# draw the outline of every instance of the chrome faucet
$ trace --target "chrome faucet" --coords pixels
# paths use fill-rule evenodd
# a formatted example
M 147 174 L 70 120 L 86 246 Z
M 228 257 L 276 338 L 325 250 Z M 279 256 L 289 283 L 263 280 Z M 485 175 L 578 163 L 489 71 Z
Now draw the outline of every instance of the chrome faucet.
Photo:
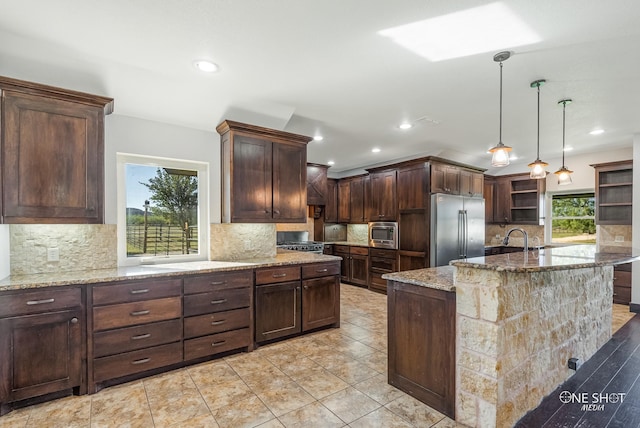
M 503 241 L 504 246 L 508 245 L 510 236 L 512 232 L 517 231 L 521 232 L 523 234 L 524 240 L 524 246 L 523 251 L 526 252 L 528 251 L 528 235 L 526 231 L 524 229 L 520 228 L 512 228 L 507 232 Z

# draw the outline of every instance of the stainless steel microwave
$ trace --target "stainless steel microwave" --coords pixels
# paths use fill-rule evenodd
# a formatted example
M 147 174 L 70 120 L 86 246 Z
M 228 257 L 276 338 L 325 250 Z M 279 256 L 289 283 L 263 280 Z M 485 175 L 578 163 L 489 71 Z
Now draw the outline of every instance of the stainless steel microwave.
M 369 247 L 381 248 L 396 249 L 398 248 L 398 222 L 369 222 L 368 227 Z

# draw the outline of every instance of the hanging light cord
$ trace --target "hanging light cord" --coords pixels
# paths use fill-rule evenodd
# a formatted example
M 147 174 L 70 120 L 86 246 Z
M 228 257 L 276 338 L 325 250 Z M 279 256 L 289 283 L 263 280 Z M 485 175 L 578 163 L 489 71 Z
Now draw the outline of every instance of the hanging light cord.
M 540 137 L 540 84 L 538 81 L 537 86 L 537 99 L 538 97 L 537 104 L 537 158 L 535 159 L 539 160 L 540 158 L 539 151 L 540 153 L 540 143 L 539 145 Z
M 566 101 L 563 101 L 563 121 L 562 136 L 563 134 L 562 143 L 562 167 L 565 168 L 565 123 L 566 105 Z
M 502 92 L 502 72 L 503 64 L 501 60 L 499 64 L 500 66 L 500 97 L 499 108 L 500 112 L 499 123 L 499 144 L 502 144 Z

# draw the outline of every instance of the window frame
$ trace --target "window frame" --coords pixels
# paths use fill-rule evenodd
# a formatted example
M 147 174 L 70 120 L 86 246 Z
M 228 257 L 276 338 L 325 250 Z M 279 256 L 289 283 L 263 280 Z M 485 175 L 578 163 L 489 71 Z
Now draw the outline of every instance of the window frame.
M 172 263 L 209 260 L 210 232 L 209 194 L 209 163 L 197 161 L 135 154 L 116 152 L 117 180 L 117 253 L 118 266 L 134 266 L 144 264 Z M 192 170 L 197 172 L 198 186 L 198 215 L 198 244 L 199 254 L 161 255 L 155 256 L 135 257 L 127 256 L 127 249 L 126 230 L 127 226 L 126 211 L 126 164 L 131 164 L 163 168 L 170 168 Z
M 593 219 L 595 225 L 595 209 L 593 217 L 589 216 L 579 216 L 563 217 L 557 218 L 553 216 L 553 201 L 554 197 L 560 197 L 572 195 L 592 195 L 595 199 L 595 189 L 574 189 L 571 191 L 551 192 L 547 192 L 546 197 L 545 221 L 545 228 L 544 232 L 545 236 L 545 242 L 552 245 L 561 243 L 552 241 L 553 227 L 553 219 Z M 571 245 L 583 245 L 579 243 L 571 243 Z

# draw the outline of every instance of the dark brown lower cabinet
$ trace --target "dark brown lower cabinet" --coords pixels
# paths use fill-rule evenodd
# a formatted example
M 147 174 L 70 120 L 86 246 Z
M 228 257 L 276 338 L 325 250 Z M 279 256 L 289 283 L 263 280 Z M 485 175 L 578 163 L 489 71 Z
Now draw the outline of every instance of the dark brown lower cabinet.
M 614 266 L 613 293 L 613 303 L 627 305 L 629 305 L 631 300 L 631 290 L 632 264 L 630 263 L 623 264 Z
M 8 294 L 0 296 L 0 414 L 4 414 L 11 410 L 13 402 L 71 389 L 76 393 L 84 393 L 83 378 L 84 342 L 83 335 L 84 313 L 80 288 L 69 287 L 64 289 Z
M 334 250 L 335 255 L 343 258 L 340 269 L 341 280 L 348 283 L 367 287 L 369 284 L 369 248 L 357 246 L 335 245 Z
M 262 342 L 278 338 L 292 335 L 301 332 L 301 321 L 300 317 L 301 301 L 301 286 L 300 281 L 289 282 L 266 285 L 261 285 L 256 287 L 255 295 L 256 314 L 255 318 L 256 326 L 255 330 L 256 342 Z
M 392 385 L 448 416 L 455 420 L 455 328 L 456 304 L 455 293 L 402 283 L 390 281 L 388 300 L 388 336 L 389 340 L 388 355 L 388 382 Z
M 327 276 L 323 277 L 303 280 L 302 301 L 302 327 L 303 331 L 310 330 L 328 325 L 339 323 L 339 314 L 340 308 L 339 301 L 340 295 L 339 281 L 337 276 Z
M 371 248 L 369 252 L 369 289 L 386 294 L 387 292 L 387 280 L 382 279 L 382 275 L 398 271 L 398 250 Z

